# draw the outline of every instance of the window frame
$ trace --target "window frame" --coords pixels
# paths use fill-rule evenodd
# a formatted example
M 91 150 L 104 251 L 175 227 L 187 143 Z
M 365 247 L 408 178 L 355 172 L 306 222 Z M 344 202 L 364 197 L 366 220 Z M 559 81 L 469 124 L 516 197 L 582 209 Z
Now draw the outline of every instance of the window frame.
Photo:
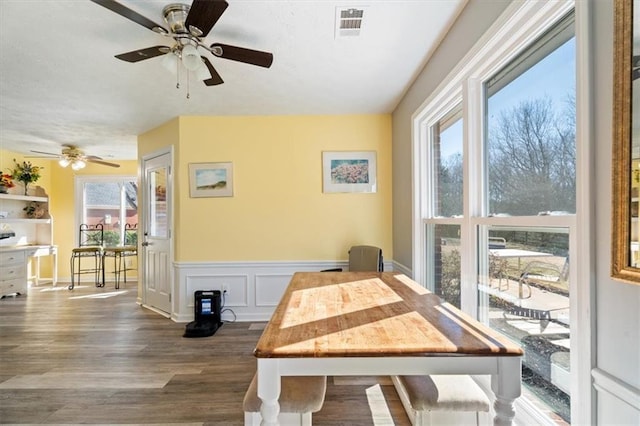
M 576 215 L 545 217 L 544 224 L 553 227 L 567 227 L 570 233 L 569 247 L 571 255 L 570 271 L 572 352 L 581 356 L 571 356 L 571 417 L 574 424 L 590 424 L 595 418 L 593 391 L 590 381 L 591 371 L 594 365 L 594 352 L 595 333 L 592 312 L 594 279 L 589 273 L 593 251 L 590 223 L 593 208 L 590 204 L 590 196 L 586 189 L 591 187 L 592 179 L 589 174 L 591 138 L 588 122 L 589 112 L 592 107 L 588 96 L 590 79 L 589 47 L 590 41 L 588 34 L 590 6 L 584 2 L 563 1 L 559 2 L 525 2 L 511 3 L 487 32 L 416 111 L 412 117 L 413 216 L 412 220 L 413 278 L 425 285 L 427 274 L 426 224 L 456 224 L 461 226 L 461 274 L 462 310 L 478 318 L 478 296 L 476 288 L 478 266 L 478 226 L 492 225 L 540 226 L 540 216 L 487 217 L 481 194 L 486 193 L 484 170 L 476 164 L 468 164 L 470 158 L 484 157 L 484 83 L 519 53 L 572 10 L 575 14 L 576 60 Z M 466 142 L 463 147 L 464 212 L 462 218 L 435 218 L 430 215 L 430 190 L 428 186 L 430 128 L 461 101 L 463 109 L 463 137 Z M 518 420 L 525 423 L 550 424 L 550 420 L 530 403 L 522 398 L 516 402 Z M 480 191 L 470 191 L 471 180 L 479 185 Z
M 76 206 L 75 211 L 74 244 L 79 240 L 79 228 L 83 221 L 83 213 L 85 210 L 86 199 L 85 198 L 84 187 L 86 183 L 111 183 L 134 182 L 138 181 L 137 176 L 133 175 L 82 175 L 78 176 L 75 176 L 74 189 L 74 205 Z M 121 234 L 121 238 L 124 238 L 124 227 Z

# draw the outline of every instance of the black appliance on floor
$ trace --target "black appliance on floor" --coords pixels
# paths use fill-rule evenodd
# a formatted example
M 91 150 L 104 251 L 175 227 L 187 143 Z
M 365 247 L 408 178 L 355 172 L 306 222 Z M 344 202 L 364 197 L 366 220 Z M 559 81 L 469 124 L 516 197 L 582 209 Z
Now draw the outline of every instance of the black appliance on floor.
M 218 290 L 212 290 L 208 291 L 200 290 L 194 292 L 194 321 L 187 324 L 183 337 L 205 337 L 213 335 L 222 324 L 221 317 L 221 292 Z

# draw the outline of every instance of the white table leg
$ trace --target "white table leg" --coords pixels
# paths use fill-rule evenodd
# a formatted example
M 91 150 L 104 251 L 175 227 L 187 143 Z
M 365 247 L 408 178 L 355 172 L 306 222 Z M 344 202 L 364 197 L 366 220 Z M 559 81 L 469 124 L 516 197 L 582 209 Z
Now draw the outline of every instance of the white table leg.
M 52 281 L 53 279 L 52 286 L 56 286 L 58 278 L 57 253 L 57 248 L 58 247 L 54 248 L 52 253 L 53 259 L 53 276 Z
M 35 268 L 34 283 L 36 287 L 39 285 L 40 275 L 40 258 L 39 256 L 35 258 Z
M 491 386 L 496 398 L 494 404 L 495 415 L 494 422 L 494 426 L 512 425 L 515 415 L 514 402 L 521 394 L 521 357 L 517 356 L 498 357 L 498 374 L 492 375 Z
M 262 402 L 260 413 L 262 418 L 261 426 L 277 426 L 280 408 L 278 400 L 281 389 L 281 379 L 278 370 L 278 360 L 261 358 L 257 360 L 257 394 Z

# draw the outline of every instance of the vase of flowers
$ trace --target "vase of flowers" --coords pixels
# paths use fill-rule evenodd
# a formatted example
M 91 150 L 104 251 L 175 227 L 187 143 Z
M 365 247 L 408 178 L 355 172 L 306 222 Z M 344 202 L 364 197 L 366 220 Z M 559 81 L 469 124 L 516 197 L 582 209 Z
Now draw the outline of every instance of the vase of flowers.
M 17 162 L 14 158 L 15 167 L 12 173 L 12 179 L 22 182 L 24 185 L 24 195 L 27 195 L 28 191 L 28 185 L 37 181 L 40 177 L 40 172 L 42 169 L 42 167 L 33 165 L 30 161 L 24 161 L 21 163 Z
M 12 179 L 12 175 L 7 173 L 8 174 L 2 173 L 0 171 L 0 193 L 7 193 L 9 189 L 15 186 Z

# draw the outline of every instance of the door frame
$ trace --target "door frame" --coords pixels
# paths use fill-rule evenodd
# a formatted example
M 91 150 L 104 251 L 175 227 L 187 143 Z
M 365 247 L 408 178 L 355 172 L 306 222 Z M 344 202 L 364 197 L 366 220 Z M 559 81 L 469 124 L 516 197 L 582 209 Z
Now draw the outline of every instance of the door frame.
M 175 225 L 174 220 L 174 151 L 173 146 L 168 146 L 144 155 L 140 159 L 140 188 L 138 196 L 139 200 L 139 235 L 138 241 L 141 243 L 144 239 L 144 234 L 148 228 L 147 214 L 149 197 L 145 170 L 148 162 L 160 156 L 169 154 L 169 170 L 167 180 L 167 188 L 170 195 L 167 199 L 167 210 L 170 216 L 169 221 L 169 286 L 171 290 L 170 304 L 171 308 L 171 312 L 165 312 L 155 308 L 147 304 L 146 281 L 146 250 L 144 246 L 140 245 L 140 253 L 138 267 L 138 274 L 140 278 L 138 281 L 138 304 L 144 307 L 169 318 L 173 317 L 175 311 L 173 294 L 175 277 L 174 264 L 174 251 L 173 230 Z

